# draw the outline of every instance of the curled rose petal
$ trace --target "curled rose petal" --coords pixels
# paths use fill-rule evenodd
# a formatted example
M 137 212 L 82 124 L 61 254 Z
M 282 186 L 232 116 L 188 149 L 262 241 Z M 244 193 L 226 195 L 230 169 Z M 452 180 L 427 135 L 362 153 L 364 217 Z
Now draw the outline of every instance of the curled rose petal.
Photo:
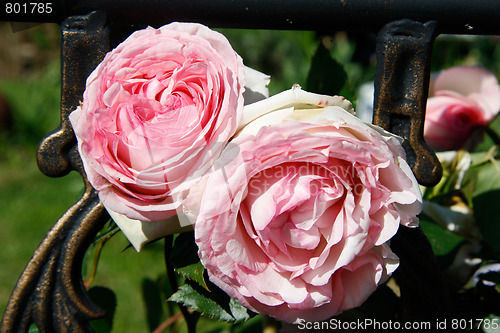
M 249 67 L 245 67 L 245 78 L 246 82 L 244 96 L 245 105 L 247 105 L 269 97 L 269 91 L 267 87 L 270 82 L 271 77 Z
M 242 304 L 252 310 L 288 322 L 324 320 L 345 310 L 361 305 L 381 282 L 385 282 L 398 265 L 398 260 L 387 244 L 401 225 L 416 226 L 423 205 L 418 185 L 407 163 L 400 139 L 378 127 L 364 123 L 347 111 L 352 111 L 350 103 L 342 98 L 312 94 L 294 89 L 253 104 L 250 122 L 231 141 L 231 147 L 223 151 L 212 172 L 199 185 L 202 189 L 195 192 L 200 203 L 193 208 L 188 204 L 183 208 L 195 218 L 195 239 L 199 248 L 199 255 L 212 281 Z

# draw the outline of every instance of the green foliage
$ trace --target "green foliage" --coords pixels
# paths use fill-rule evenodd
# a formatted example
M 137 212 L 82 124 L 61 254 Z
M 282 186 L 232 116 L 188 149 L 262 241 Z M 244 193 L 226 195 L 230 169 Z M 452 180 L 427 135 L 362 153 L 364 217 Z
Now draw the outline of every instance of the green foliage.
M 483 279 L 495 284 L 495 286 L 486 286 L 474 279 L 469 279 L 479 267 L 500 262 L 500 204 L 500 158 L 497 147 L 500 130 L 500 122 L 497 117 L 486 129 L 479 129 L 474 139 L 479 143 L 472 152 L 458 151 L 451 163 L 443 163 L 444 175 L 440 183 L 433 188 L 426 189 L 424 199 L 441 206 L 444 212 L 449 209 L 447 224 L 439 220 L 438 215 L 428 216 L 425 209 L 420 224 L 432 246 L 445 277 L 445 282 L 450 288 L 452 301 L 458 314 L 464 309 L 462 318 L 498 318 L 498 309 L 485 304 L 497 304 L 500 300 L 500 276 L 498 272 L 491 271 L 478 275 L 479 280 Z M 492 331 L 490 327 L 483 327 L 484 332 Z
M 158 282 L 148 278 L 145 278 L 142 282 L 142 291 L 144 303 L 146 307 L 146 317 L 148 325 L 149 331 L 153 331 L 157 327 L 158 327 L 165 318 L 164 307 L 164 298 L 162 297 L 164 294 L 159 286 Z
M 184 233 L 177 236 L 169 259 L 175 269 L 175 271 L 183 277 L 194 281 L 204 288 L 208 289 L 204 279 L 204 268 L 200 261 L 197 253 L 198 249 L 196 244 L 194 241 L 194 232 L 187 233 Z
M 206 317 L 220 321 L 231 322 L 237 322 L 246 320 L 250 318 L 247 309 L 243 307 L 234 299 L 229 297 L 222 291 L 215 289 L 210 292 L 198 285 L 189 282 L 179 287 L 179 290 L 171 296 L 169 300 L 172 301 L 184 304 L 199 312 Z
M 449 231 L 428 220 L 421 218 L 420 221 L 420 226 L 429 240 L 431 244 L 433 251 L 436 256 L 445 256 L 450 254 L 457 250 L 457 249 L 465 240 L 464 238 Z
M 498 204 L 491 204 L 500 202 L 500 188 L 495 190 L 491 191 L 475 196 L 473 200 L 473 203 L 478 224 L 486 243 L 493 250 L 498 254 L 500 254 L 500 224 L 498 218 L 500 215 L 500 208 Z
M 139 254 L 132 248 L 126 248 L 129 243 L 122 233 L 117 233 L 103 247 L 99 260 L 97 272 L 92 286 L 103 287 L 116 291 L 117 304 L 113 324 L 112 332 L 149 332 L 153 324 L 167 319 L 179 310 L 164 300 L 172 294 L 171 288 L 166 278 L 163 256 L 163 247 L 161 242 L 147 245 Z M 180 325 L 175 321 L 170 327 L 178 329 Z M 160 303 L 162 308 L 152 309 Z
M 176 302 L 191 308 L 199 312 L 206 317 L 219 321 L 232 322 L 237 322 L 246 320 L 250 318 L 247 309 L 242 306 L 234 299 L 230 297 L 211 282 L 206 280 L 204 274 L 204 268 L 197 254 L 198 249 L 194 240 L 194 232 L 190 232 L 180 234 L 176 236 L 174 245 L 168 259 L 174 268 L 175 272 L 185 279 L 184 283 L 178 289 L 168 300 Z
M 271 76 L 271 82 L 269 86 L 270 94 L 272 95 L 291 88 L 293 84 L 304 85 L 308 74 L 310 60 L 314 52 L 316 44 L 316 36 L 314 32 L 310 31 L 285 31 L 263 30 L 251 30 L 217 29 L 227 37 L 235 51 L 241 56 L 246 65 Z
M 319 43 L 317 50 L 312 59 L 312 63 L 306 83 L 306 90 L 312 92 L 330 95 L 340 95 L 342 90 L 347 83 L 347 74 L 342 66 L 339 62 L 332 58 L 330 53 L 323 43 Z
M 261 329 L 262 318 L 251 313 L 209 281 L 198 257 L 193 232 L 176 236 L 169 260 L 175 272 L 175 277 L 169 281 L 163 265 L 163 250 L 159 243 L 148 245 L 139 255 L 131 249 L 123 250 L 128 243 L 120 233 L 107 243 L 99 261 L 99 270 L 89 292 L 92 301 L 109 312 L 106 318 L 91 323 L 96 332 L 136 332 L 151 331 L 170 323 L 163 331 L 186 332 L 177 302 L 190 311 L 198 311 L 206 317 L 200 319 L 197 328 L 202 332 L 252 332 Z M 23 81 L 0 79 L 0 91 L 6 96 L 14 111 L 14 134 L 10 137 L 0 135 L 0 224 L 2 228 L 0 261 L 3 265 L 0 271 L 0 297 L 2 310 L 15 281 L 31 254 L 50 226 L 81 195 L 82 185 L 80 177 L 74 173 L 63 179 L 48 179 L 37 171 L 34 155 L 37 142 L 59 124 L 59 64 L 57 59 L 40 74 Z M 500 162 L 495 145 L 499 145 L 500 121 L 498 117 L 489 125 L 489 130 L 477 137 L 480 142 L 471 155 L 472 163 L 462 181 L 453 165 L 446 166 L 444 179 L 438 186 L 425 190 L 425 199 L 446 207 L 457 197 L 470 209 L 479 237 L 474 232 L 462 234 L 449 229 L 423 213 L 420 223 L 438 259 L 451 291 L 457 304 L 471 310 L 473 315 L 500 320 L 498 310 L 480 303 L 498 301 L 499 273 L 489 272 L 479 276 L 498 284 L 496 289 L 465 282 L 478 267 L 488 262 L 500 262 Z M 370 60 L 359 61 L 356 54 L 363 48 L 369 49 L 374 44 L 359 36 L 352 37 L 344 33 L 333 34 L 328 42 L 313 32 L 221 29 L 247 65 L 272 76 L 270 89 L 272 95 L 287 89 L 297 82 L 307 90 L 328 94 L 341 94 L 355 103 L 355 92 L 361 83 L 372 80 L 374 68 Z M 437 39 L 432 61 L 433 71 L 464 64 L 479 64 L 500 75 L 500 45 L 489 37 L 467 38 L 444 36 Z M 353 320 L 360 318 L 397 319 L 401 300 L 391 279 L 391 286 L 381 286 L 360 308 L 342 313 L 341 318 Z M 456 272 L 449 270 L 458 259 L 458 254 L 469 245 L 477 250 L 467 253 L 467 261 L 480 260 L 479 264 L 469 267 L 464 280 L 452 285 L 450 276 Z M 46 35 L 35 33 L 37 47 L 45 48 L 49 45 Z M 111 230 L 96 238 L 96 244 L 117 230 Z M 88 260 L 92 261 L 94 252 L 88 252 Z M 33 324 L 29 332 L 39 332 Z M 217 323 L 217 319 L 231 324 Z
M 462 65 L 478 65 L 487 68 L 497 75 L 500 75 L 500 63 L 497 61 L 500 54 L 500 45 L 494 37 L 490 36 L 468 36 L 442 35 L 437 38 L 435 43 L 431 61 L 432 71 L 436 72 L 453 66 Z
M 28 333 L 39 333 L 39 329 L 38 328 L 35 324 L 31 324 L 29 328 Z
M 14 143 L 29 146 L 36 146 L 42 138 L 59 125 L 60 111 L 60 66 L 58 61 L 53 61 L 44 71 L 39 77 L 35 76 L 30 78 L 26 81 L 18 80 L 3 80 L 0 76 L 0 93 L 4 95 L 11 107 L 14 120 L 13 129 L 9 144 Z M 0 145 L 2 140 L 0 135 Z
M 464 182 L 464 192 L 470 199 L 471 203 L 477 223 L 486 244 L 500 255 L 500 223 L 498 223 L 498 216 L 500 216 L 500 206 L 492 203 L 500 202 L 500 161 L 495 158 L 493 149 L 488 152 L 472 154 L 472 164 L 466 175 Z
M 486 128 L 478 128 L 469 142 L 468 151 L 458 151 L 452 163 L 442 163 L 444 170 L 444 177 L 436 187 L 425 189 L 424 199 L 450 210 L 448 225 L 430 216 L 424 214 L 421 220 L 421 226 L 429 240 L 437 257 L 457 313 L 464 318 L 474 318 L 499 319 L 498 309 L 490 304 L 499 304 L 500 294 L 498 272 L 489 272 L 478 276 L 496 284 L 494 287 L 483 285 L 470 278 L 479 267 L 500 261 L 500 195 L 500 156 L 497 151 L 500 141 L 500 117 L 496 117 Z M 476 65 L 483 66 L 499 76 L 500 67 L 494 56 L 500 54 L 500 46 L 490 37 L 439 36 L 435 43 L 432 60 L 432 71 L 438 71 L 458 65 Z M 466 167 L 460 171 L 458 165 L 462 162 Z M 482 330 L 486 332 L 495 331 L 483 326 Z M 470 155 L 470 163 L 465 162 Z
M 485 152 L 490 150 L 492 146 L 500 144 L 499 134 L 500 132 L 500 116 L 497 115 L 488 126 L 485 131 L 481 131 L 479 135 L 479 139 L 480 141 L 473 151 L 477 152 Z

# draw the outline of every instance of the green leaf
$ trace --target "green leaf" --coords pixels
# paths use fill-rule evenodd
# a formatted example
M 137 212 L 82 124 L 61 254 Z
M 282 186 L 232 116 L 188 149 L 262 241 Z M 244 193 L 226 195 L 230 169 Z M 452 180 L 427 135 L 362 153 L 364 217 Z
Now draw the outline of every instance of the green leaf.
M 475 154 L 470 155 L 473 159 L 474 166 L 470 168 L 468 173 L 466 176 L 466 181 L 472 182 L 474 186 L 473 189 L 473 195 L 476 196 L 489 191 L 500 189 L 500 161 L 492 159 L 487 157 L 488 156 L 480 153 L 478 158 Z M 479 159 L 476 162 L 475 159 Z
M 500 161 L 490 159 L 488 162 L 482 163 L 470 169 L 470 171 L 467 176 L 467 181 L 473 189 L 472 204 L 476 221 L 485 241 L 495 252 L 500 253 L 500 223 L 497 222 L 500 215 L 500 205 L 497 204 L 500 202 Z
M 445 256 L 451 254 L 465 239 L 444 229 L 436 224 L 427 220 L 424 218 L 420 218 L 420 226 L 428 239 L 432 247 L 433 251 L 436 256 Z
M 492 120 L 488 126 L 488 128 L 483 130 L 482 136 L 480 137 L 481 141 L 475 148 L 475 151 L 488 151 L 494 144 L 498 145 L 498 143 L 500 132 L 500 117 L 497 113 L 497 116 Z
M 348 78 L 343 66 L 337 61 L 331 57 L 330 51 L 326 48 L 322 42 L 319 44 L 315 54 L 312 59 L 311 67 L 306 82 L 306 90 L 312 92 L 322 94 L 332 95 L 336 94 L 347 93 L 350 89 L 344 89 Z
M 229 305 L 231 312 L 231 313 L 236 322 L 248 320 L 250 317 L 248 313 L 248 310 L 243 306 L 235 299 L 234 298 L 230 298 Z
M 103 287 L 94 287 L 89 289 L 87 293 L 94 303 L 106 312 L 105 318 L 100 319 L 91 321 L 90 324 L 94 332 L 99 333 L 108 333 L 112 331 L 113 324 L 113 320 L 117 304 L 116 297 L 113 291 L 107 288 Z
M 187 266 L 176 268 L 175 271 L 182 276 L 196 282 L 203 287 L 208 290 L 203 274 L 205 269 L 201 262 L 196 262 L 198 263 L 191 264 Z
M 119 232 L 119 228 L 112 219 L 110 219 L 107 225 L 107 229 L 106 227 L 101 230 L 98 235 L 94 238 L 93 243 L 95 244 L 104 239 L 108 240 L 112 237 Z
M 172 301 L 183 304 L 199 312 L 203 315 L 209 318 L 221 321 L 230 322 L 238 322 L 246 320 L 250 318 L 248 311 L 235 300 L 231 298 L 221 290 L 214 286 L 209 287 L 213 291 L 208 291 L 200 286 L 191 283 L 187 283 L 179 287 L 179 290 L 171 296 L 169 300 Z
M 500 134 L 500 116 L 498 113 L 493 120 L 492 120 L 488 126 L 488 127 L 494 131 L 498 134 Z
M 497 204 L 500 202 L 500 189 L 492 191 L 484 192 L 473 198 L 474 213 L 480 230 L 483 236 L 484 241 L 494 250 L 498 253 L 500 253 L 500 223 L 498 223 L 498 218 L 500 215 L 500 205 Z
M 194 232 L 180 233 L 176 238 L 169 259 L 177 273 L 186 278 L 194 281 L 203 287 L 208 290 L 203 274 L 204 272 L 204 268 L 199 259 L 198 254 L 198 248 L 194 240 Z
M 29 328 L 28 333 L 38 333 L 40 332 L 36 324 L 32 323 L 34 324 L 31 324 Z

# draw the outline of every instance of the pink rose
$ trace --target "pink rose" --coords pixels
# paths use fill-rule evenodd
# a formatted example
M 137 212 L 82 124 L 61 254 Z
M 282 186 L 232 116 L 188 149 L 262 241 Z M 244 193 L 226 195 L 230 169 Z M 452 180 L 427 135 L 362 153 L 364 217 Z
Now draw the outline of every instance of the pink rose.
M 149 28 L 135 32 L 106 56 L 102 62 L 88 78 L 82 104 L 69 116 L 78 140 L 78 146 L 89 181 L 99 192 L 100 199 L 113 216 L 122 214 L 128 218 L 149 222 L 164 220 L 175 215 L 180 202 L 181 193 L 188 190 L 195 173 L 201 174 L 211 167 L 212 160 L 218 156 L 225 144 L 235 132 L 242 114 L 245 79 L 243 63 L 224 36 L 200 24 L 188 23 L 173 23 L 157 29 Z
M 484 68 L 469 66 L 457 66 L 441 72 L 437 77 L 431 89 L 428 101 L 424 126 L 424 138 L 429 145 L 435 148 L 443 150 L 455 150 L 463 147 L 475 128 L 488 125 L 500 110 L 500 87 L 494 74 Z
M 384 282 L 399 264 L 398 258 L 390 249 L 387 243 L 396 233 L 400 224 L 415 227 L 418 223 L 417 215 L 421 210 L 422 200 L 418 185 L 406 161 L 400 138 L 372 125 L 363 122 L 347 111 L 353 111 L 350 103 L 342 98 L 311 94 L 296 88 L 247 107 L 243 112 L 253 118 L 229 144 L 215 165 L 215 170 L 199 185 L 205 189 L 199 195 L 200 205 L 190 209 L 189 204 L 184 208 L 195 217 L 195 236 L 201 260 L 208 272 L 210 280 L 249 309 L 288 322 L 324 320 L 345 310 L 361 305 L 380 283 Z

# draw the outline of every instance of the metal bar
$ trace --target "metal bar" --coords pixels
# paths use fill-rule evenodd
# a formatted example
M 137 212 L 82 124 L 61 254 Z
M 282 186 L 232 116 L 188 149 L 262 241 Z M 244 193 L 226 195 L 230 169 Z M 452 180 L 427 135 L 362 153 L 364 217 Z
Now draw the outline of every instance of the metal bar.
M 423 128 L 430 75 L 430 61 L 435 31 L 436 22 L 421 23 L 409 20 L 401 20 L 392 22 L 381 29 L 378 35 L 377 44 L 377 64 L 375 79 L 374 123 L 393 133 L 400 135 L 405 139 L 403 146 L 406 152 L 408 161 L 419 183 L 426 186 L 432 186 L 438 183 L 442 174 L 442 168 L 433 151 L 425 143 L 423 137 Z
M 0 333 L 27 332 L 32 323 L 36 324 L 40 332 L 90 332 L 89 321 L 102 317 L 106 314 L 92 303 L 85 292 L 81 276 L 81 268 L 84 255 L 95 236 L 109 219 L 106 211 L 98 199 L 97 192 L 87 183 L 87 189 L 81 200 L 74 205 L 56 222 L 40 245 L 20 277 L 12 293 L 2 318 L 0 329 Z
M 157 26 L 173 21 L 193 21 L 216 27 L 279 29 L 336 31 L 334 30 L 370 30 L 375 32 L 387 23 L 405 18 L 425 22 L 433 20 L 439 23 L 437 29 L 438 33 L 463 34 L 500 34 L 500 27 L 497 21 L 500 16 L 500 1 L 496 0 L 363 0 L 194 0 L 183 0 L 75 0 L 71 1 L 51 0 L 51 13 L 25 12 L 22 7 L 17 13 L 7 13 L 4 7 L 0 10 L 0 21 L 23 22 L 61 22 L 65 17 L 84 14 L 97 10 L 105 11 L 111 21 L 118 24 L 122 22 L 131 25 L 148 25 Z M 13 1 L 26 4 L 26 0 Z
M 84 89 L 86 78 L 108 51 L 110 35 L 105 16 L 100 12 L 94 12 L 88 15 L 67 18 L 61 25 L 62 84 L 61 115 L 61 124 L 55 132 L 47 136 L 40 145 L 37 158 L 40 170 L 50 176 L 62 176 L 75 169 L 82 175 L 86 189 L 81 199 L 74 205 L 55 223 L 30 260 L 18 281 L 3 315 L 0 327 L 0 333 L 27 332 L 33 322 L 41 332 L 91 332 L 89 321 L 102 317 L 105 313 L 92 303 L 86 294 L 81 274 L 84 255 L 96 235 L 110 218 L 99 199 L 97 193 L 87 180 L 76 145 L 76 141 L 67 116 L 78 104 Z
M 72 170 L 68 152 L 77 144 L 68 116 L 80 103 L 85 87 L 85 80 L 102 59 L 110 48 L 110 33 L 108 28 L 104 28 L 106 21 L 105 15 L 101 12 L 95 12 L 90 15 L 73 17 L 64 21 L 61 26 L 61 115 L 59 128 L 43 139 L 38 148 L 37 159 L 39 169 L 45 174 L 52 177 L 62 177 Z
M 423 128 L 429 84 L 431 52 L 437 23 L 433 21 L 422 23 L 406 19 L 389 23 L 380 30 L 377 39 L 377 64 L 375 79 L 374 123 L 404 138 L 403 146 L 406 152 L 408 161 L 419 183 L 428 186 L 439 183 L 442 173 L 441 165 L 432 150 L 425 143 L 423 137 Z M 450 299 L 430 244 L 420 228 L 400 228 L 391 241 L 391 247 L 400 259 L 401 264 L 394 276 L 400 287 L 402 307 L 402 321 L 421 321 L 448 317 L 451 312 Z

